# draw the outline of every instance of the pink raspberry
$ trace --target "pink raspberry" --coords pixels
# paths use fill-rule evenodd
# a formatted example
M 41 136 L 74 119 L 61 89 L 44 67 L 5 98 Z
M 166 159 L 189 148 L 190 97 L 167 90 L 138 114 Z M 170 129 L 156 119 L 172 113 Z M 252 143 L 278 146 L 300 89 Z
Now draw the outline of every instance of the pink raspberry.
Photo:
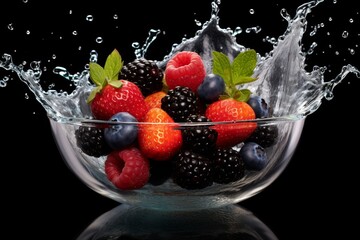
M 140 150 L 134 147 L 129 148 L 117 151 L 114 151 L 108 155 L 105 164 L 105 172 L 109 180 L 118 188 L 122 190 L 129 190 L 138 189 L 142 187 L 147 183 L 150 176 L 150 170 L 149 163 L 148 159 L 141 154 Z
M 175 54 L 168 62 L 165 71 L 165 77 L 166 83 L 169 89 L 173 89 L 177 86 L 181 86 L 188 87 L 194 92 L 196 92 L 198 87 L 203 81 L 205 77 L 206 73 L 205 67 L 200 55 L 198 53 L 189 51 L 182 51 Z

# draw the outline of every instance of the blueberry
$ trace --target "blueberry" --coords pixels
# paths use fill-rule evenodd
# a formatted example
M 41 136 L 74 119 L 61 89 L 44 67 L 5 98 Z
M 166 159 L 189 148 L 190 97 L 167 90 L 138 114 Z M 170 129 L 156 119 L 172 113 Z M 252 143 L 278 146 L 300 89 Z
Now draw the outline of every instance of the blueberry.
M 246 169 L 250 170 L 254 170 L 258 171 L 263 169 L 267 164 L 268 160 L 266 152 L 264 148 L 258 144 L 254 142 L 246 142 L 242 147 L 239 153 L 241 157 L 244 162 Z
M 104 130 L 104 136 L 105 140 L 109 146 L 113 149 L 121 149 L 130 145 L 134 142 L 137 136 L 138 131 L 137 124 L 136 126 L 137 119 L 129 113 L 127 112 L 120 112 L 113 115 L 110 119 L 110 121 L 119 122 L 131 122 L 129 123 L 120 124 L 122 123 L 112 125 Z M 133 122 L 134 124 L 131 123 Z
M 265 100 L 262 97 L 255 95 L 251 96 L 247 102 L 252 108 L 254 110 L 256 117 L 257 118 L 261 118 L 268 117 L 269 115 L 269 109 L 268 105 Z
M 200 99 L 207 103 L 211 103 L 217 100 L 218 100 L 219 96 L 224 93 L 225 89 L 225 83 L 223 79 L 223 78 L 218 75 L 211 73 L 206 75 L 203 81 L 199 86 L 197 90 L 198 95 Z

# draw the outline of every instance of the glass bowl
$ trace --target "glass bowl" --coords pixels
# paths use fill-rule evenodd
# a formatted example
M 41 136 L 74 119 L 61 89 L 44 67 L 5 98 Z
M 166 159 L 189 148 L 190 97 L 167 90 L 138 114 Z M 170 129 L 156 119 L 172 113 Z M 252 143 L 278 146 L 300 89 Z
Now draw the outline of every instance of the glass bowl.
M 97 193 L 121 203 L 153 209 L 170 210 L 193 210 L 220 207 L 240 202 L 260 192 L 269 185 L 281 174 L 288 164 L 294 153 L 303 129 L 305 117 L 266 118 L 248 121 L 226 122 L 196 123 L 163 123 L 159 124 L 142 122 L 138 123 L 130 122 L 122 122 L 94 121 L 87 119 L 63 122 L 55 120 L 49 117 L 52 132 L 60 152 L 66 164 L 80 180 Z M 140 133 L 145 127 L 164 128 L 181 132 L 206 128 L 225 128 L 234 133 L 239 129 L 245 128 L 251 124 L 256 124 L 256 128 L 271 126 L 277 131 L 277 136 L 272 144 L 264 148 L 267 158 L 266 165 L 259 169 L 247 168 L 245 164 L 240 179 L 223 183 L 212 182 L 205 187 L 190 189 L 182 187 L 174 181 L 173 159 L 165 161 L 157 161 L 149 159 L 150 173 L 149 178 L 145 185 L 137 189 L 123 190 L 118 188 L 109 179 L 105 170 L 105 163 L 107 159 L 107 155 L 96 157 L 88 155 L 79 147 L 76 131 L 80 128 L 90 128 L 105 129 L 115 124 L 129 125 L 137 128 Z M 227 147 L 234 150 L 239 154 L 246 141 L 239 140 Z M 214 162 L 213 155 L 208 153 L 207 157 L 210 162 Z M 136 139 L 130 147 L 139 148 Z

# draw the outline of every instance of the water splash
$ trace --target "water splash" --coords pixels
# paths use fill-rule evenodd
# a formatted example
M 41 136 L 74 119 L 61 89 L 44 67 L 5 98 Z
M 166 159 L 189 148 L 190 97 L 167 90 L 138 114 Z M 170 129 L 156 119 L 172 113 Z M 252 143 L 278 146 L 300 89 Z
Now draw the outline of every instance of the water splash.
M 287 22 L 287 26 L 283 34 L 276 38 L 268 36 L 263 40 L 273 45 L 272 50 L 262 55 L 258 54 L 258 63 L 254 75 L 258 78 L 256 82 L 243 86 L 260 95 L 266 99 L 272 107 L 272 115 L 280 117 L 287 117 L 294 116 L 301 117 L 309 115 L 318 109 L 323 99 L 331 100 L 334 96 L 333 91 L 335 87 L 345 79 L 347 75 L 351 73 L 360 78 L 359 70 L 354 66 L 349 64 L 344 65 L 341 70 L 333 79 L 326 81 L 324 76 L 327 71 L 325 66 L 315 66 L 309 71 L 305 70 L 305 61 L 308 56 L 313 54 L 319 44 L 314 41 L 305 52 L 302 43 L 303 37 L 308 27 L 307 17 L 311 11 L 325 0 L 318 0 L 305 3 L 298 7 L 294 17 L 285 9 L 280 10 L 281 17 Z M 71 74 L 65 67 L 57 67 L 53 68 L 53 73 L 72 83 L 73 89 L 70 93 L 62 90 L 56 91 L 52 86 L 46 91 L 41 85 L 43 71 L 38 60 L 31 62 L 28 69 L 25 69 L 25 63 L 18 65 L 14 64 L 11 54 L 3 54 L 0 67 L 6 70 L 15 72 L 18 76 L 31 90 L 50 117 L 58 121 L 67 121 L 85 118 L 91 118 L 91 113 L 85 100 L 92 88 L 89 77 L 87 64 L 79 73 Z M 212 71 L 212 54 L 213 50 L 223 52 L 231 59 L 249 47 L 237 43 L 236 37 L 243 33 L 260 33 L 263 27 L 259 26 L 245 28 L 245 32 L 239 26 L 232 30 L 228 28 L 221 28 L 219 23 L 220 1 L 213 1 L 211 5 L 210 19 L 202 24 L 199 30 L 190 38 L 185 38 L 179 43 L 174 43 L 168 54 L 164 58 L 157 61 L 159 66 L 163 69 L 172 55 L 179 51 L 189 50 L 198 52 L 202 56 L 208 73 Z M 133 43 L 135 58 L 145 57 L 150 45 L 154 43 L 161 31 L 151 29 L 145 42 L 142 46 L 137 42 Z M 320 23 L 311 29 L 309 36 L 314 36 L 325 24 Z M 98 62 L 98 53 L 94 50 L 90 52 L 89 62 Z M 5 87 L 8 83 L 8 78 L 4 77 L 0 81 L 0 86 Z M 349 35 L 349 31 L 342 31 L 342 37 L 346 39 Z M 86 15 L 86 21 L 94 21 L 93 15 Z M 250 9 L 250 14 L 255 16 L 256 10 Z M 101 44 L 104 38 L 100 37 L 96 41 Z M 72 34 L 76 36 L 78 32 L 73 30 Z M 354 48 L 350 48 L 349 52 L 354 52 Z M 329 22 L 334 21 L 329 18 Z M 350 22 L 355 21 L 350 18 Z M 200 21 L 196 21 L 197 26 Z

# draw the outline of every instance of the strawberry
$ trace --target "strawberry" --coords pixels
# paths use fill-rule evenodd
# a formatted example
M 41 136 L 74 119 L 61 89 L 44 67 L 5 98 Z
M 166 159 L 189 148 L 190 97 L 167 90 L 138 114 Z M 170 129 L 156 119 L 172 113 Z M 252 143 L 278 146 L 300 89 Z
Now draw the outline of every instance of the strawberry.
M 139 124 L 139 128 L 138 139 L 139 147 L 142 153 L 147 157 L 151 159 L 163 161 L 164 160 L 168 160 L 176 154 L 182 145 L 182 134 L 180 130 L 176 129 L 177 125 L 174 121 L 165 111 L 160 108 L 151 108 L 146 114 L 142 120 L 147 124 Z M 175 123 L 172 125 L 168 123 Z M 167 123 L 166 125 L 161 123 Z
M 205 115 L 208 118 L 213 122 L 233 121 L 246 120 L 251 120 L 255 118 L 255 113 L 249 104 L 245 102 L 237 100 L 233 98 L 229 98 L 227 99 L 219 100 L 209 105 L 206 110 Z M 246 122 L 242 123 L 238 123 L 220 124 L 213 127 L 218 133 L 218 136 L 216 144 L 219 147 L 231 147 L 243 141 L 249 137 L 253 132 L 258 125 L 254 122 Z
M 139 150 L 135 147 L 131 147 L 118 151 L 119 150 L 114 151 L 108 155 L 105 164 L 105 172 L 108 179 L 118 188 L 122 190 L 129 190 L 138 189 L 144 186 L 148 182 L 150 175 L 150 169 L 149 160 L 143 156 Z
M 187 51 L 182 51 L 175 54 L 168 62 L 165 69 L 165 81 L 169 89 L 173 89 L 177 86 L 189 87 L 193 92 L 196 92 L 199 85 L 203 82 L 206 72 L 204 64 L 199 54 L 195 52 Z
M 213 73 L 221 76 L 224 80 L 226 86 L 225 94 L 220 97 L 220 99 L 212 103 L 206 108 L 205 115 L 208 118 L 213 122 L 218 122 L 231 121 L 229 122 L 248 120 L 252 120 L 256 118 L 254 110 L 247 102 L 251 93 L 248 89 L 240 89 L 238 85 L 254 81 L 256 78 L 251 77 L 251 76 L 256 65 L 256 52 L 253 50 L 249 50 L 241 53 L 233 59 L 232 64 L 226 55 L 220 52 L 213 52 Z M 256 122 L 245 122 L 247 121 L 239 123 L 219 124 L 213 127 L 218 132 L 218 136 L 216 144 L 219 147 L 231 147 L 247 139 L 253 132 L 257 126 Z
M 161 99 L 167 94 L 163 91 L 157 91 L 145 97 L 145 101 L 149 108 L 149 109 L 152 108 L 156 107 L 161 108 Z
M 118 80 L 119 73 L 123 65 L 119 52 L 115 49 L 107 58 L 104 68 L 94 62 L 90 62 L 90 79 L 96 84 L 96 88 L 89 95 L 87 102 L 91 104 L 91 108 L 93 115 L 96 119 L 108 120 L 115 114 L 119 112 L 127 112 L 134 116 L 139 122 L 148 110 L 148 109 L 141 91 L 137 85 L 127 80 Z

